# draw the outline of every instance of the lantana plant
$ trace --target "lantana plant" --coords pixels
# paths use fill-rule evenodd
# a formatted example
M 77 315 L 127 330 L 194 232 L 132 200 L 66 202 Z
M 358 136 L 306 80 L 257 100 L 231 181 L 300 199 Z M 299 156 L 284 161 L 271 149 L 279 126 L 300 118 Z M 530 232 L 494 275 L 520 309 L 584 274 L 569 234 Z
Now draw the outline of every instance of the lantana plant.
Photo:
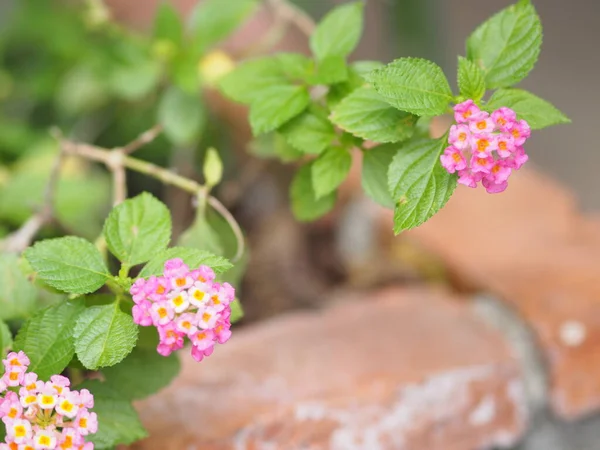
M 239 271 L 246 255 L 243 233 L 230 212 L 210 193 L 223 179 L 223 162 L 214 147 L 204 152 L 202 182 L 130 155 L 163 133 L 173 145 L 197 147 L 206 117 L 200 93 L 218 88 L 225 96 L 249 106 L 249 122 L 256 139 L 250 147 L 254 154 L 296 163 L 299 168 L 290 186 L 291 209 L 299 221 L 315 220 L 334 208 L 337 190 L 350 172 L 353 151 L 362 157 L 362 188 L 376 202 L 394 210 L 394 230 L 396 234 L 424 223 L 445 205 L 458 184 L 498 194 L 510 187 L 509 177 L 527 161 L 526 143 L 536 130 L 570 120 L 547 101 L 515 86 L 533 70 L 541 48 L 542 26 L 530 0 L 520 0 L 481 24 L 467 39 L 466 57 L 458 56 L 458 89 L 453 91 L 441 68 L 432 61 L 404 56 L 389 63 L 347 60 L 362 36 L 363 2 L 347 2 L 332 10 L 317 24 L 286 0 L 267 3 L 287 19 L 273 26 L 297 25 L 308 37 L 312 54 L 279 53 L 237 61 L 215 46 L 255 11 L 259 0 L 234 0 L 237 7 L 223 8 L 222 0 L 208 0 L 198 5 L 186 24 L 167 2 L 158 9 L 152 36 L 138 36 L 135 45 L 125 40 L 126 34 L 111 25 L 104 38 L 139 62 L 129 67 L 115 66 L 110 91 L 128 99 L 160 94 L 156 125 L 128 144 L 110 149 L 66 139 L 58 129 L 52 130 L 59 152 L 38 211 L 3 240 L 0 258 L 0 357 L 5 358 L 0 369 L 0 449 L 101 449 L 134 442 L 147 436 L 131 402 L 147 397 L 169 384 L 178 373 L 180 352 L 187 347 L 192 357 L 210 371 L 210 354 L 232 337 L 231 325 L 242 316 L 234 267 Z M 34 241 L 39 231 L 53 220 L 60 168 L 67 156 L 104 164 L 113 177 L 113 205 L 96 240 L 70 235 Z M 127 199 L 126 170 L 134 171 L 194 195 L 197 217 L 191 228 L 174 240 L 169 208 L 148 192 Z M 233 252 L 217 245 L 199 247 L 214 238 L 207 216 L 216 213 L 235 243 Z M 430 137 L 431 119 L 448 114 L 453 123 L 441 138 Z M 101 2 L 90 2 L 95 7 L 85 19 L 95 27 L 108 21 Z M 285 30 L 275 29 L 259 47 L 267 50 Z

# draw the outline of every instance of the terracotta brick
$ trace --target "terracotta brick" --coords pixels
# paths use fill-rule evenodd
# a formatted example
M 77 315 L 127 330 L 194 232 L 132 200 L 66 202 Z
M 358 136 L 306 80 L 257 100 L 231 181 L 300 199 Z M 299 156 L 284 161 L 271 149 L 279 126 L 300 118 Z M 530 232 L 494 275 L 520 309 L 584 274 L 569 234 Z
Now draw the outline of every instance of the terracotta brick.
M 420 449 L 469 450 L 511 445 L 523 434 L 527 415 L 519 369 L 502 337 L 472 314 L 468 307 L 443 293 L 424 290 L 389 289 L 381 292 L 366 294 L 352 300 L 345 299 L 324 311 L 288 314 L 238 331 L 229 343 L 218 348 L 214 355 L 200 365 L 185 358 L 182 374 L 170 388 L 138 405 L 143 420 L 150 430 L 151 438 L 135 447 L 141 449 L 269 449 L 354 450 Z
M 498 293 L 515 308 L 534 330 L 546 356 L 550 372 L 552 408 L 564 418 L 575 418 L 600 408 L 600 256 L 600 222 L 597 216 L 587 218 L 579 212 L 573 196 L 563 186 L 531 169 L 514 175 L 506 192 L 500 195 L 488 195 L 481 190 L 459 189 L 444 209 L 429 222 L 408 234 L 442 258 L 464 285 L 472 285 Z

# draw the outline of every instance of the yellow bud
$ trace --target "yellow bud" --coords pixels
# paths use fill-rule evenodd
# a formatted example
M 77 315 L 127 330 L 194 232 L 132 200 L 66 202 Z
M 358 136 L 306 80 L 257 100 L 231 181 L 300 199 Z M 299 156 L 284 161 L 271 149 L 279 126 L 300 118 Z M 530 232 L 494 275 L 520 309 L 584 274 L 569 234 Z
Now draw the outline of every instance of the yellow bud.
M 230 72 L 235 68 L 235 63 L 231 57 L 226 53 L 220 50 L 216 50 L 209 53 L 203 58 L 200 61 L 198 67 L 199 72 L 204 82 L 211 87 L 215 85 L 219 80 L 221 78 Z

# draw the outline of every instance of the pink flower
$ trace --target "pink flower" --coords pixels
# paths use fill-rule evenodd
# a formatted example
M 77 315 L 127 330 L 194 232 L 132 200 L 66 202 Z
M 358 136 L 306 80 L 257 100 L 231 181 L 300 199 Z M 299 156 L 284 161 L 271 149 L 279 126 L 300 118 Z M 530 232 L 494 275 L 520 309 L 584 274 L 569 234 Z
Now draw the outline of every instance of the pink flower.
M 166 294 L 169 288 L 169 284 L 168 280 L 163 277 L 150 277 L 148 281 L 149 290 L 147 294 L 149 299 L 155 302 L 162 301 L 166 300 Z
M 517 147 L 511 158 L 507 159 L 507 166 L 517 171 L 524 164 L 528 161 L 528 156 L 522 147 Z
M 198 349 L 203 351 L 214 346 L 214 332 L 211 330 L 200 330 L 194 334 L 191 338 L 192 343 L 194 347 Z
M 486 174 L 490 173 L 492 167 L 494 163 L 494 159 L 490 156 L 481 157 L 474 155 L 471 160 L 470 166 L 473 173 L 481 173 Z
M 187 310 L 190 303 L 188 300 L 188 295 L 186 291 L 174 291 L 169 297 L 169 304 L 175 313 L 182 313 Z
M 476 120 L 482 117 L 485 113 L 482 116 L 482 111 L 475 104 L 473 100 L 470 99 L 454 106 L 454 115 L 456 123 L 464 123 L 472 120 Z
M 9 387 L 15 387 L 21 384 L 24 377 L 24 372 L 21 367 L 13 366 L 9 366 L 4 374 L 2 378 L 4 384 L 5 384 Z
M 445 149 L 444 154 L 440 156 L 441 164 L 449 173 L 453 173 L 458 170 L 463 170 L 467 165 L 466 161 L 461 151 L 454 147 L 450 146 Z
M 171 346 L 183 347 L 183 338 L 185 334 L 178 330 L 173 322 L 171 322 L 164 326 L 158 327 L 158 330 L 161 344 L 165 344 Z
M 494 125 L 493 121 L 489 118 L 487 113 L 482 112 L 480 118 L 470 121 L 469 126 L 471 133 L 478 135 L 486 135 L 494 131 Z
M 530 136 L 531 132 L 530 128 L 528 124 L 525 120 L 517 121 L 510 131 L 514 139 L 515 145 L 522 146 L 525 142 Z
M 53 375 L 48 383 L 49 387 L 53 388 L 59 395 L 69 391 L 70 384 L 70 380 L 64 376 L 58 375 Z
M 467 170 L 464 170 L 459 172 L 458 184 L 459 183 L 472 188 L 476 188 L 478 182 L 482 179 L 482 174 L 478 173 L 474 174 Z
M 132 310 L 132 314 L 134 322 L 139 325 L 144 326 L 148 326 L 153 324 L 153 320 L 150 312 L 150 308 L 152 305 L 149 301 L 144 300 L 133 306 Z
M 213 270 L 208 266 L 202 265 L 197 269 L 191 272 L 190 276 L 191 275 L 194 280 L 203 283 L 208 283 L 212 282 L 215 278 L 215 274 Z
M 514 141 L 514 139 L 512 135 L 508 133 L 503 133 L 498 135 L 496 140 L 497 146 L 497 152 L 500 157 L 505 158 L 509 157 L 514 151 L 516 147 Z
M 131 294 L 134 302 L 137 304 L 145 300 L 146 296 L 145 288 L 146 286 L 146 280 L 142 278 L 138 278 L 133 284 L 130 289 Z
M 97 414 L 86 410 L 82 410 L 78 415 L 75 421 L 75 426 L 80 435 L 85 436 L 89 434 L 93 434 L 97 432 L 98 427 Z
M 214 334 L 219 344 L 223 344 L 228 341 L 232 334 L 230 327 L 230 322 L 219 321 L 217 325 L 214 330 Z
M 490 175 L 486 176 L 487 179 L 492 180 L 496 183 L 502 183 L 508 180 L 508 179 L 511 174 L 512 170 L 507 162 L 503 160 L 499 160 L 494 163 L 491 169 Z
M 185 277 L 189 272 L 189 267 L 184 263 L 182 259 L 178 258 L 174 258 L 165 262 L 164 269 L 164 276 L 167 278 Z
M 502 192 L 506 189 L 508 185 L 507 181 L 505 181 L 498 183 L 492 178 L 494 177 L 484 177 L 482 181 L 482 183 L 488 193 L 498 193 Z
M 218 311 L 212 307 L 207 307 L 204 309 L 198 311 L 197 316 L 197 326 L 202 329 L 205 330 L 214 328 L 218 319 L 220 318 Z
M 176 329 L 180 332 L 185 334 L 191 337 L 198 329 L 196 325 L 196 315 L 191 313 L 183 314 L 176 319 Z
M 79 397 L 80 405 L 79 403 L 80 408 L 87 408 L 89 409 L 94 407 L 94 398 L 92 394 L 87 389 L 83 389 L 79 391 Z
M 29 359 L 23 351 L 17 353 L 13 352 L 9 353 L 3 363 L 6 371 L 17 370 L 24 372 L 26 371 L 30 363 Z
M 205 350 L 200 350 L 196 347 L 194 346 L 191 353 L 193 358 L 198 362 L 202 361 L 205 357 L 209 356 L 213 353 L 214 349 L 214 346 L 209 348 Z
M 497 149 L 497 140 L 495 136 L 491 134 L 484 134 L 482 135 L 473 136 L 471 140 L 471 144 L 473 152 L 479 157 L 483 157 L 490 156 L 493 151 Z
M 515 112 L 511 109 L 506 107 L 501 107 L 493 112 L 491 115 L 491 118 L 497 128 L 501 131 L 509 131 L 514 125 L 516 121 L 516 116 Z
M 470 143 L 471 133 L 468 126 L 464 125 L 453 125 L 450 129 L 449 134 L 449 138 L 448 142 L 455 148 L 460 150 L 464 150 L 470 147 Z
M 152 318 L 153 324 L 156 326 L 163 326 L 167 324 L 172 321 L 174 317 L 174 313 L 173 309 L 169 303 L 165 302 L 160 302 L 158 303 L 153 303 L 150 308 L 150 314 Z

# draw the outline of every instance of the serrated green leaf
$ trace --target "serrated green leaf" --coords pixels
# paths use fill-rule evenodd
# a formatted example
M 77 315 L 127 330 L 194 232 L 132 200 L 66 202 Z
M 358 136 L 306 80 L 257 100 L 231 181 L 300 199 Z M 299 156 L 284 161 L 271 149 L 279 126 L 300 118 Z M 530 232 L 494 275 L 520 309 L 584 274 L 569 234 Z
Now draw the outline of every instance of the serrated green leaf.
M 296 174 L 290 187 L 291 208 L 294 215 L 299 221 L 310 221 L 316 219 L 330 211 L 335 205 L 337 194 L 333 192 L 319 199 L 318 200 L 313 188 L 311 162 L 300 168 Z
M 338 147 L 331 147 L 324 152 L 311 164 L 312 184 L 315 197 L 319 199 L 335 191 L 348 175 L 352 164 L 352 158 L 350 154 L 346 149 Z
M 331 121 L 346 131 L 364 139 L 382 143 L 402 141 L 412 136 L 417 117 L 409 113 L 397 109 L 391 106 L 372 88 L 366 86 L 358 89 L 347 96 L 332 110 Z
M 301 113 L 310 104 L 310 96 L 305 86 L 283 85 L 271 87 L 263 92 L 263 97 L 255 99 L 252 103 L 250 108 L 249 119 L 253 134 L 257 135 L 275 130 L 276 129 Z
M 222 0 L 207 0 L 202 2 L 198 2 L 190 17 L 189 28 L 193 38 L 194 47 L 199 54 L 225 38 L 240 26 L 254 11 L 258 4 L 257 0 L 227 0 L 226 6 Z
M 177 145 L 190 145 L 199 138 L 206 123 L 207 118 L 205 109 L 199 96 L 185 92 L 177 87 L 172 86 L 163 94 L 158 107 L 158 121 L 164 128 L 166 136 Z
M 142 270 L 138 276 L 145 278 L 153 275 L 157 276 L 162 275 L 164 268 L 164 263 L 168 260 L 174 258 L 181 258 L 190 268 L 196 268 L 202 265 L 210 266 L 217 274 L 222 273 L 230 269 L 232 265 L 228 260 L 222 257 L 214 255 L 209 252 L 192 248 L 178 247 L 174 247 L 166 250 L 159 255 L 150 260 Z
M 519 118 L 527 121 L 531 129 L 541 129 L 549 126 L 572 122 L 569 118 L 551 104 L 544 100 L 525 90 L 510 88 L 496 90 L 485 107 L 491 110 L 504 106 L 513 109 Z
M 237 322 L 243 318 L 244 314 L 244 312 L 240 301 L 237 297 L 231 304 L 230 306 L 231 308 L 231 312 L 230 321 L 232 324 Z
M 456 174 L 449 174 L 441 165 L 439 158 L 445 146 L 446 137 L 437 140 L 429 139 L 413 140 L 398 149 L 397 153 L 393 158 L 388 173 L 389 190 L 393 199 L 396 203 L 394 217 L 394 230 L 396 234 L 415 227 L 423 223 L 430 218 L 445 205 L 456 187 L 457 179 Z
M 464 97 L 478 102 L 484 95 L 486 91 L 485 82 L 485 75 L 481 68 L 471 61 L 465 58 L 459 56 L 458 65 L 458 73 L 457 77 L 460 94 Z
M 4 321 L 0 320 L 0 359 L 3 359 L 6 355 L 9 349 L 11 349 L 13 345 L 12 335 L 10 330 L 7 325 Z M 0 368 L 0 376 L 2 373 L 4 368 Z
M 529 0 L 520 0 L 519 2 L 506 8 L 493 16 L 477 28 L 467 41 L 467 57 L 476 63 L 485 73 L 486 84 L 488 88 L 508 87 L 517 83 L 527 76 L 534 66 L 538 58 L 541 47 L 542 37 L 542 28 L 540 20 L 533 6 Z
M 362 2 L 354 2 L 342 5 L 334 9 L 327 14 L 318 25 L 310 38 L 310 48 L 318 60 L 322 60 L 329 56 L 337 56 L 345 58 L 355 49 L 361 37 L 363 25 L 363 8 L 364 6 Z
M 153 36 L 155 40 L 164 40 L 169 41 L 178 46 L 181 44 L 183 32 L 183 25 L 179 14 L 172 4 L 167 1 L 162 1 L 157 9 L 154 24 Z
M 335 130 L 325 113 L 315 108 L 311 108 L 282 126 L 278 131 L 286 140 L 292 146 L 303 153 L 310 154 L 319 154 L 327 148 L 336 136 Z
M 156 349 L 146 349 L 138 347 L 133 350 L 131 354 L 119 364 L 102 370 L 106 385 L 121 393 L 124 398 L 131 400 L 143 399 L 159 391 L 170 384 L 180 371 L 180 364 L 177 355 L 173 354 L 168 357 L 164 357 L 157 353 Z
M 48 380 L 52 375 L 59 374 L 67 367 L 74 355 L 74 347 L 73 334 L 76 318 L 84 309 L 83 302 L 75 302 L 65 301 L 56 305 L 51 306 L 40 311 L 24 323 L 16 336 L 14 345 L 15 351 L 24 351 L 28 356 L 31 363 L 28 370 L 37 373 L 41 380 Z
M 74 330 L 75 350 L 78 358 L 85 367 L 91 370 L 96 370 L 102 367 L 110 367 L 122 361 L 134 349 L 138 335 L 138 329 L 131 316 L 122 312 L 119 307 L 119 301 L 109 305 L 89 307 L 78 316 Z
M 18 257 L 13 254 L 6 254 L 0 254 L 0 319 L 5 320 L 21 319 L 29 316 L 36 306 L 36 290 L 19 268 Z
M 346 81 L 348 78 L 348 68 L 344 57 L 335 55 L 326 57 L 317 63 L 316 71 L 314 75 L 307 78 L 309 82 L 314 85 L 320 85 L 318 84 L 329 85 Z
M 124 201 L 113 209 L 105 222 L 103 231 L 108 248 L 121 262 L 130 266 L 146 262 L 155 255 L 165 250 L 170 240 L 171 232 L 171 219 L 170 212 L 164 204 L 149 193 L 143 193 L 135 197 Z
M 142 424 L 137 413 L 129 401 L 118 391 L 112 389 L 104 383 L 97 380 L 89 380 L 77 386 L 77 389 L 88 389 L 94 396 L 94 407 L 92 411 L 96 413 L 98 417 L 98 432 L 90 435 L 85 439 L 91 442 L 99 449 L 110 448 L 120 444 L 126 445 L 131 444 L 146 437 L 147 433 Z
M 27 249 L 24 254 L 31 266 L 43 282 L 61 291 L 76 294 L 82 294 L 94 292 L 102 286 L 111 276 L 98 249 L 91 243 L 84 239 L 72 236 L 44 240 Z
M 394 202 L 389 192 L 387 179 L 389 167 L 393 158 L 398 151 L 399 146 L 396 144 L 388 144 L 378 146 L 368 150 L 363 153 L 363 160 L 361 182 L 365 193 L 372 199 L 379 204 L 387 208 L 394 208 Z
M 448 107 L 449 103 L 453 99 L 451 90 L 447 80 L 441 68 L 431 61 L 418 58 L 400 58 L 385 66 L 372 72 L 369 76 L 369 81 L 386 102 L 397 108 L 420 116 L 425 115 L 439 115 L 445 113 Z
M 288 81 L 283 71 L 284 66 L 276 57 L 263 57 L 246 61 L 241 64 L 234 70 L 222 78 L 219 82 L 219 86 L 222 92 L 231 99 L 242 103 L 249 104 L 254 100 L 264 97 L 264 92 L 273 87 L 273 86 L 286 85 Z

